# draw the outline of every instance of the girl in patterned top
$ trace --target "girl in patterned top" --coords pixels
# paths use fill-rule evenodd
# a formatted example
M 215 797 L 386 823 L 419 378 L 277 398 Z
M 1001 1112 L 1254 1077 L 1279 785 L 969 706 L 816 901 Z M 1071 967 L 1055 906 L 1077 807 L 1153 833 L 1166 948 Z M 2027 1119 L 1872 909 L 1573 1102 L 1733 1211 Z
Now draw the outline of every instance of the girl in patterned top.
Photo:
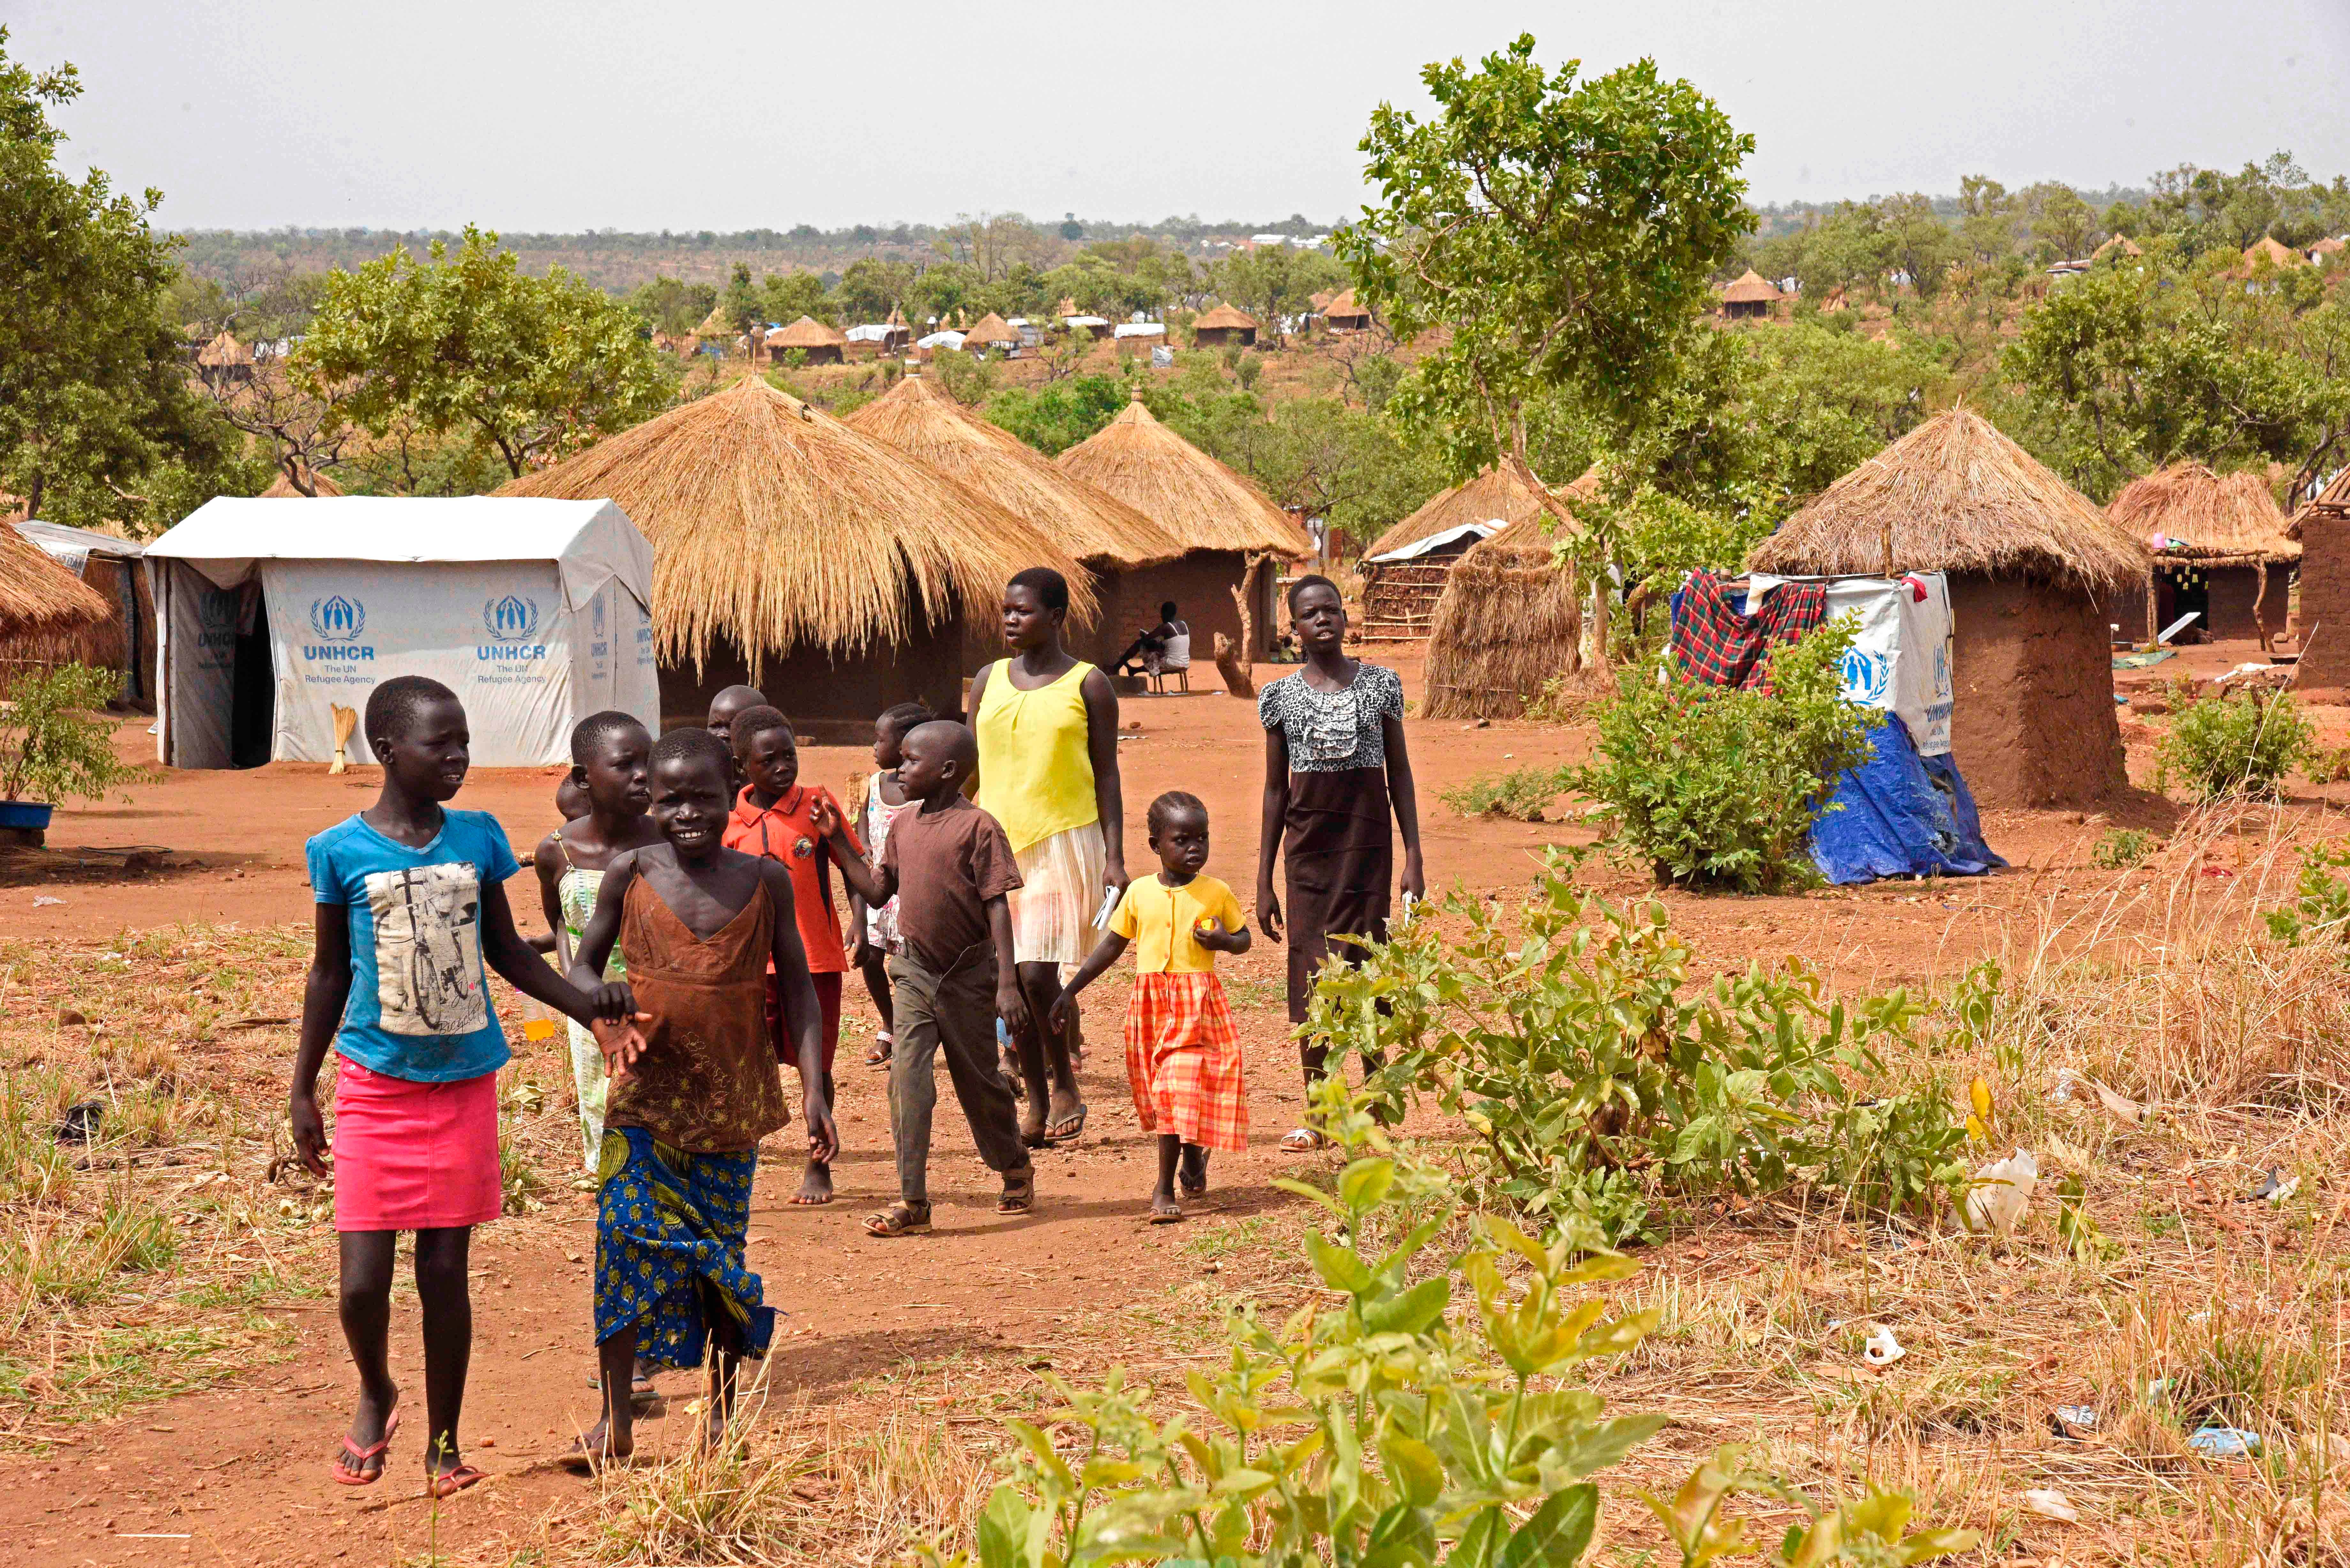
M 1339 590 L 1327 577 L 1307 575 L 1291 587 L 1286 599 L 1304 663 L 1297 672 L 1269 682 L 1260 694 L 1260 715 L 1267 738 L 1256 907 L 1263 933 L 1275 942 L 1284 940 L 1284 905 L 1274 890 L 1273 867 L 1285 847 L 1289 1017 L 1295 1024 L 1306 1019 L 1315 975 L 1327 957 L 1359 961 L 1354 944 L 1333 940 L 1333 932 L 1385 940 L 1393 873 L 1393 833 L 1399 826 L 1405 852 L 1400 883 L 1408 901 L 1425 895 L 1415 788 L 1404 735 L 1402 683 L 1393 670 L 1348 657 L 1344 650 L 1347 618 Z M 1326 1043 L 1301 1040 L 1301 1061 L 1308 1086 L 1324 1073 Z M 1310 1152 L 1324 1141 L 1315 1130 L 1299 1127 L 1281 1140 L 1285 1152 Z

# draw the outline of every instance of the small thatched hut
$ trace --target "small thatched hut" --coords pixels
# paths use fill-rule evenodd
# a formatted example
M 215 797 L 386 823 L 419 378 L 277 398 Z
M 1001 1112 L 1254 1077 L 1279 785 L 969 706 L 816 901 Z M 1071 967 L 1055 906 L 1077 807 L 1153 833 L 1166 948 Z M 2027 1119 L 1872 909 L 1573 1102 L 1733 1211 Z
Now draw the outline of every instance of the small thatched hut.
M 964 329 L 964 348 L 969 349 L 987 348 L 1015 349 L 1023 346 L 1024 340 L 1019 330 L 1012 327 L 997 313 L 991 311 L 968 328 Z
M 1430 637 L 1450 572 L 1481 536 L 1461 531 L 1472 524 L 1499 524 L 1503 528 L 1534 522 L 1541 516 L 1541 501 L 1506 467 L 1488 468 L 1465 483 L 1443 491 L 1378 537 L 1363 553 L 1364 636 L 1375 639 L 1417 640 Z M 1400 561 L 1380 558 L 1431 540 L 1443 540 Z
M 0 687 L 25 670 L 76 661 L 95 665 L 120 667 L 122 628 L 106 597 L 51 556 L 12 524 L 0 523 Z
M 1185 556 L 1186 545 L 1152 518 L 1077 478 L 1014 435 L 964 408 L 931 379 L 909 375 L 881 397 L 853 411 L 845 421 L 850 428 L 886 442 L 1018 514 L 1087 569 L 1104 612 L 1090 628 L 1071 625 L 1067 644 L 1081 656 L 1099 663 L 1115 658 L 1140 626 L 1155 624 L 1158 598 L 1143 605 L 1156 578 L 1146 576 Z M 991 621 L 973 626 L 965 661 L 974 663 L 1003 656 L 999 626 Z M 1128 579 L 1143 575 L 1139 592 L 1129 592 Z
M 1427 653 L 1425 715 L 1430 718 L 1516 718 L 1553 679 L 1574 675 L 1580 668 L 1581 598 L 1576 574 L 1556 561 L 1553 541 L 1532 527 L 1513 527 L 1475 545 L 1452 566 L 1437 604 Z
M 1328 301 L 1322 312 L 1326 327 L 1333 332 L 1349 332 L 1368 330 L 1372 319 L 1370 311 L 1357 303 L 1355 289 L 1348 287 Z
M 1930 419 L 1839 480 L 1749 555 L 1750 567 L 1789 576 L 1940 571 L 1948 574 L 1954 620 L 1952 751 L 1978 801 L 1999 806 L 2078 805 L 2101 801 L 2126 785 L 2110 673 L 2109 606 L 2146 580 L 2149 553 L 2092 504 L 1971 410 L 1954 409 Z
M 255 362 L 252 349 L 223 329 L 198 352 L 196 362 L 200 378 L 209 385 L 234 384 L 250 380 L 254 373 Z
M 2350 468 L 2344 468 L 2289 524 L 2285 535 L 2302 547 L 2298 623 L 2302 649 L 2295 677 L 2296 687 L 2350 688 Z
M 1193 341 L 1196 347 L 1254 346 L 1260 327 L 1255 319 L 1228 303 L 1221 303 L 1197 318 L 1192 326 Z
M 1093 437 L 1062 453 L 1056 461 L 1066 472 L 1137 509 L 1174 536 L 1186 551 L 1179 560 L 1121 576 L 1116 600 L 1105 612 L 1106 624 L 1143 626 L 1156 621 L 1159 603 L 1172 600 L 1191 629 L 1196 659 L 1212 649 L 1218 633 L 1241 645 L 1243 628 L 1234 588 L 1250 602 L 1250 659 L 1267 654 L 1274 630 L 1275 571 L 1260 568 L 1271 561 L 1305 559 L 1315 553 L 1309 535 L 1245 480 L 1170 430 L 1137 400 Z
M 2114 523 L 2153 550 L 2152 594 L 2117 597 L 2111 619 L 2129 634 L 2143 622 L 2148 641 L 2182 614 L 2200 612 L 2198 626 L 2214 639 L 2257 639 L 2264 647 L 2287 629 L 2290 579 L 2302 560 L 2302 545 L 2286 535 L 2287 519 L 2259 476 L 2243 472 L 2221 477 L 2201 463 L 2181 462 L 2126 484 L 2106 509 Z
M 806 364 L 838 364 L 844 360 L 847 339 L 840 331 L 804 315 L 790 324 L 766 332 L 764 339 L 768 357 L 779 362 L 787 352 L 799 351 Z
M 1722 316 L 1731 318 L 1755 318 L 1770 317 L 1773 308 L 1783 297 L 1778 288 L 1750 268 L 1723 288 L 1721 295 Z
M 2144 252 L 2137 244 L 2125 235 L 2116 234 L 2108 238 L 2093 251 L 2090 259 L 2094 262 L 2104 259 L 2110 255 L 2119 260 L 2142 258 Z
M 2272 236 L 2265 235 L 2244 250 L 2234 275 L 2246 278 L 2253 277 L 2263 261 L 2277 271 L 2307 265 L 2302 253 L 2279 242 Z
M 894 448 L 749 376 L 727 389 L 678 408 L 502 488 L 498 494 L 614 500 L 655 547 L 652 618 L 665 720 L 699 722 L 719 688 L 743 680 L 762 686 L 805 732 L 823 741 L 869 736 L 872 716 L 894 702 L 920 697 L 945 714 L 960 710 L 964 620 L 996 616 L 1003 583 L 1024 566 L 1048 565 L 1071 576 L 1074 621 L 1091 621 L 1098 608 L 1076 561 L 1024 519 Z

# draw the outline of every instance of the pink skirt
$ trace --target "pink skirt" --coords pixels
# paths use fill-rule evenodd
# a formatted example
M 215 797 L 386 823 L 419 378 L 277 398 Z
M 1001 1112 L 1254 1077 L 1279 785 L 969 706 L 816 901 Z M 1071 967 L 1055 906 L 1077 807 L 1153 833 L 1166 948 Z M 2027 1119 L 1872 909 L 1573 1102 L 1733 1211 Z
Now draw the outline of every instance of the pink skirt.
M 502 1211 L 502 1178 L 498 1140 L 495 1073 L 448 1083 L 419 1083 L 380 1074 L 338 1054 L 332 1148 L 335 1168 L 336 1228 L 339 1231 L 411 1231 L 465 1227 L 494 1220 Z

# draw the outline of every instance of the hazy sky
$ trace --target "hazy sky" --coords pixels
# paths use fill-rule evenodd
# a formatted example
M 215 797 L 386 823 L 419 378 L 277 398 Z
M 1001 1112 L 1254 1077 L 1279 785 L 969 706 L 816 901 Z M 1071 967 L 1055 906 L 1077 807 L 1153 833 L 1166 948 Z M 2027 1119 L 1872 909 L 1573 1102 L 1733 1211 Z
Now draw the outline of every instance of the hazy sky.
M 1419 67 L 1431 59 L 1486 52 L 1531 29 L 1543 59 L 1603 69 L 1648 54 L 1715 97 L 1758 144 L 1747 171 L 1759 202 L 1954 190 L 1962 172 L 2100 187 L 2186 161 L 2230 167 L 2289 148 L 2314 174 L 2350 171 L 2350 0 L 1541 0 L 1338 5 L 1260 0 L 1144 5 L 1014 0 L 874 4 L 629 4 L 581 0 L 5 0 L 9 54 L 28 64 L 77 63 L 88 91 L 65 115 L 68 167 L 97 164 L 127 187 L 161 186 L 172 227 L 454 226 L 469 220 L 514 230 L 712 229 L 943 219 L 981 210 L 1115 219 L 1335 217 L 1362 199 L 1357 139 L 1378 101 L 1419 102 Z

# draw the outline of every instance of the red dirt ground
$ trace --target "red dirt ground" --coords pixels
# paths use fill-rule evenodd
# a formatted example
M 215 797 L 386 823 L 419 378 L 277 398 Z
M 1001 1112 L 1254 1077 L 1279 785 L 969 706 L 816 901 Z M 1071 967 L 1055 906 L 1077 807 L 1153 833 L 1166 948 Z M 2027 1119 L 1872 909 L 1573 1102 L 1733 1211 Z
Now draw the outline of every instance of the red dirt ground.
M 885 1244 L 861 1236 L 858 1219 L 893 1195 L 881 1077 L 850 1064 L 842 1071 L 840 1203 L 819 1211 L 786 1208 L 797 1161 L 777 1153 L 761 1169 L 752 1259 L 787 1319 L 771 1380 L 786 1400 L 821 1403 L 847 1384 L 910 1359 L 1002 1366 L 1010 1387 L 1024 1359 L 1069 1328 L 1202 1277 L 1182 1244 L 1202 1228 L 1139 1225 L 1150 1152 L 1128 1101 L 1116 1033 L 1127 987 L 1115 974 L 1091 998 L 1084 1087 L 1094 1115 L 1082 1146 L 1042 1156 L 1038 1212 L 1001 1219 L 950 1099 L 939 1120 L 936 1236 Z M 328 1295 L 286 1307 L 299 1326 L 294 1356 L 234 1385 L 140 1409 L 42 1458 L 0 1458 L 0 1562 L 48 1563 L 381 1563 L 423 1546 L 428 1507 L 416 1498 L 422 1395 L 412 1295 L 395 1304 L 395 1365 L 412 1408 L 383 1486 L 345 1490 L 324 1473 L 354 1392 Z M 169 847 L 165 869 L 132 877 L 0 867 L 0 905 L 8 936 L 88 943 L 120 930 L 190 921 L 264 924 L 307 919 L 302 840 L 369 802 L 374 770 L 337 779 L 317 766 L 278 764 L 248 773 L 179 774 L 137 786 L 127 802 L 59 814 L 53 845 Z M 1939 976 L 2117 886 L 2155 888 L 2189 868 L 2158 862 L 2134 874 L 2088 870 L 2088 849 L 2110 821 L 2077 814 L 2004 814 L 1986 821 L 1988 838 L 2017 868 L 1977 883 L 1904 884 L 1780 898 L 1665 897 L 1704 961 L 1725 967 L 1799 953 L 1845 986 Z M 494 1480 L 442 1507 L 443 1545 L 523 1544 L 531 1521 L 581 1484 L 533 1468 L 593 1417 L 587 1312 L 592 1214 L 588 1195 L 560 1189 L 545 1216 L 487 1227 L 476 1241 L 476 1335 L 465 1430 L 470 1454 Z M 1219 838 L 1210 869 L 1249 894 L 1263 744 L 1251 703 L 1199 695 L 1128 701 L 1124 758 L 1130 867 L 1147 868 L 1141 808 L 1159 790 L 1182 786 L 1207 801 Z M 1546 842 L 1587 836 L 1575 826 L 1464 821 L 1436 797 L 1475 774 L 1575 758 L 1587 745 L 1580 729 L 1499 722 L 1486 728 L 1411 719 L 1407 726 L 1419 778 L 1430 880 L 1486 893 L 1523 885 Z M 1267 1183 L 1284 1164 L 1272 1144 L 1296 1116 L 1297 1075 L 1281 1011 L 1281 951 L 1263 943 L 1225 971 L 1247 1040 L 1254 1136 L 1247 1156 L 1218 1158 L 1213 1220 L 1228 1220 L 1290 1202 Z M 496 812 L 520 850 L 554 825 L 555 770 L 482 770 L 458 803 Z M 869 762 L 848 748 L 810 748 L 804 775 L 836 786 Z M 2248 656 L 2220 646 L 2128 678 L 2147 683 L 2185 665 L 2208 675 Z M 2145 794 L 2118 805 L 2111 819 L 2168 829 L 2177 808 Z M 855 985 L 842 1061 L 859 1059 L 873 1017 Z M 2150 774 L 2152 728 L 2126 719 L 2134 780 Z M 2287 819 L 2330 816 L 2327 794 L 2299 785 Z M 125 724 L 119 741 L 127 756 L 152 755 L 143 724 Z M 1399 666 L 1416 696 L 1419 659 L 1374 649 L 1370 656 Z M 536 929 L 536 901 L 518 879 L 514 903 Z M 2333 742 L 2350 713 L 2317 711 Z M 1630 894 L 1646 879 L 1612 871 L 1608 885 Z

